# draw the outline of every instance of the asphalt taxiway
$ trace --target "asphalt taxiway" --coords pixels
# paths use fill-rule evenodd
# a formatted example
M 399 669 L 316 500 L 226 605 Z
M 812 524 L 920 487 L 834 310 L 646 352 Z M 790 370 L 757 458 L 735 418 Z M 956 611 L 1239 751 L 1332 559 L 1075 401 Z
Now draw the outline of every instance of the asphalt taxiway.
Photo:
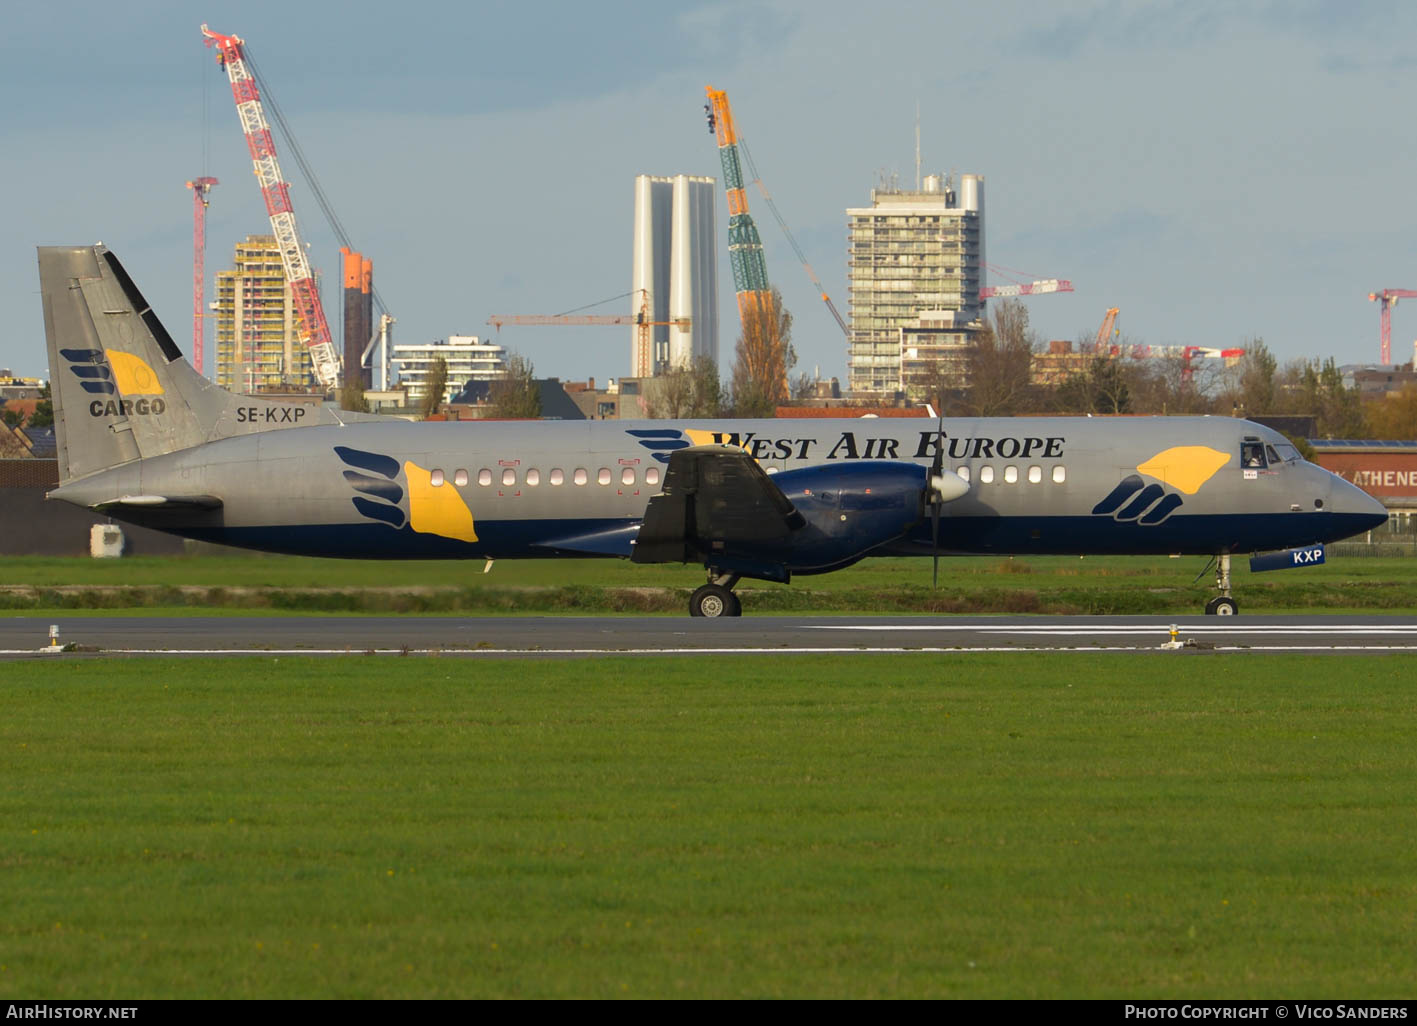
M 1417 651 L 1417 622 L 1408 617 L 1292 616 L 1246 617 L 984 617 L 766 616 L 711 620 L 682 617 L 318 617 L 302 616 L 177 618 L 92 616 L 0 618 L 0 657 L 23 658 L 41 654 L 186 655 L 295 654 L 323 655 L 440 653 L 473 656 L 589 656 L 613 654 L 836 653 L 1019 651 L 1087 652 L 1108 651 L 1291 651 L 1316 653 Z M 57 645 L 50 646 L 50 626 L 57 628 Z

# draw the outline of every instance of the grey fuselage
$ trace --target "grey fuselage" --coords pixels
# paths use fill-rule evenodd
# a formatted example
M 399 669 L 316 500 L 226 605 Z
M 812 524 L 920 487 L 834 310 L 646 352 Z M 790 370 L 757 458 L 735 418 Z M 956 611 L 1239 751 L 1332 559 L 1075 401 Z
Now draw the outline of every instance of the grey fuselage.
M 969 480 L 968 493 L 941 507 L 939 550 L 959 554 L 1216 553 L 1270 550 L 1335 540 L 1372 527 L 1387 516 L 1381 505 L 1360 490 L 1297 456 L 1280 435 L 1255 423 L 1228 418 L 1144 418 L 856 419 L 420 423 L 371 421 L 259 431 L 135 461 L 63 485 L 53 496 L 92 508 L 130 496 L 213 497 L 218 505 L 108 505 L 113 516 L 185 536 L 279 552 L 366 558 L 515 558 L 574 555 L 625 555 L 650 498 L 660 490 L 669 453 L 693 444 L 739 445 L 770 474 L 872 461 L 929 466 L 943 444 L 942 468 Z M 930 526 L 923 516 L 880 553 L 933 553 Z M 1262 467 L 1242 467 L 1242 448 L 1268 449 Z M 619 532 L 623 543 L 585 542 Z

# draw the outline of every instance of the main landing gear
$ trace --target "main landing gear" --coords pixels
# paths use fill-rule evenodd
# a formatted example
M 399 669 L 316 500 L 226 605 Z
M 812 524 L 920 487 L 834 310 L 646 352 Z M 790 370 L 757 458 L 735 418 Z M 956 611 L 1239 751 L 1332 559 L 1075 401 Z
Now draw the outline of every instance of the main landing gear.
M 1216 567 L 1216 587 L 1220 595 L 1206 603 L 1205 610 L 1206 615 L 1233 616 L 1238 614 L 1238 604 L 1231 596 L 1230 563 L 1230 553 L 1222 553 L 1217 556 Z
M 741 602 L 732 589 L 738 582 L 740 578 L 738 574 L 716 574 L 711 570 L 708 583 L 695 590 L 691 596 L 689 604 L 690 615 L 697 617 L 741 617 Z

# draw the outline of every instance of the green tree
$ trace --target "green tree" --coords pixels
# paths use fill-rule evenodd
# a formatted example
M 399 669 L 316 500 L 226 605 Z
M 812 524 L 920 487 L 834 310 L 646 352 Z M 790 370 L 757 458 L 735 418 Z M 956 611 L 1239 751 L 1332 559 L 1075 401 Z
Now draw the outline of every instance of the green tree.
M 41 389 L 40 400 L 29 420 L 28 426 L 35 427 L 53 427 L 54 419 L 50 382 L 45 382 Z
M 652 418 L 677 419 L 691 417 L 716 417 L 721 415 L 725 402 L 724 390 L 715 361 L 706 355 L 700 355 L 687 366 L 675 367 L 645 383 L 648 416 Z
M 1299 388 L 1303 405 L 1316 419 L 1316 433 L 1323 438 L 1350 438 L 1361 437 L 1363 433 L 1363 418 L 1358 387 L 1347 388 L 1343 385 L 1342 374 L 1331 356 L 1321 365 L 1314 361 L 1305 364 L 1300 377 Z
M 493 381 L 490 390 L 490 416 L 496 419 L 539 419 L 542 413 L 540 388 L 534 376 L 534 367 L 530 360 L 518 354 L 511 354 L 508 359 L 506 376 Z
M 1417 385 L 1409 384 L 1400 390 L 1391 392 L 1365 405 L 1363 437 L 1390 440 L 1417 440 Z
M 369 412 L 369 407 L 365 396 L 365 392 L 362 381 L 342 387 L 339 394 L 339 404 L 342 410 L 356 412 Z
M 446 360 L 440 356 L 435 358 L 430 365 L 426 382 L 426 390 L 422 401 L 421 412 L 422 418 L 426 420 L 435 413 L 445 400 L 448 378 L 448 370 Z
M 1246 417 L 1276 412 L 1278 403 L 1277 361 L 1262 339 L 1254 338 L 1245 343 L 1245 355 L 1235 368 L 1236 384 L 1231 397 L 1233 410 Z

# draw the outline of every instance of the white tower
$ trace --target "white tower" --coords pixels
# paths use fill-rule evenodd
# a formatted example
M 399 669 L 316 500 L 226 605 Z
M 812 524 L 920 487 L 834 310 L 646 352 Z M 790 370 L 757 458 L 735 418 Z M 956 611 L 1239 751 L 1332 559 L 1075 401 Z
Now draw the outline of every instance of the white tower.
M 671 367 L 685 366 L 701 355 L 718 360 L 716 189 L 715 178 L 683 175 L 668 177 L 640 175 L 635 180 L 635 213 L 632 258 L 632 312 L 637 315 L 644 309 L 651 322 L 684 321 L 688 324 L 657 324 L 648 330 L 649 345 L 643 345 L 640 327 L 632 328 L 631 376 L 644 377 L 656 375 Z

